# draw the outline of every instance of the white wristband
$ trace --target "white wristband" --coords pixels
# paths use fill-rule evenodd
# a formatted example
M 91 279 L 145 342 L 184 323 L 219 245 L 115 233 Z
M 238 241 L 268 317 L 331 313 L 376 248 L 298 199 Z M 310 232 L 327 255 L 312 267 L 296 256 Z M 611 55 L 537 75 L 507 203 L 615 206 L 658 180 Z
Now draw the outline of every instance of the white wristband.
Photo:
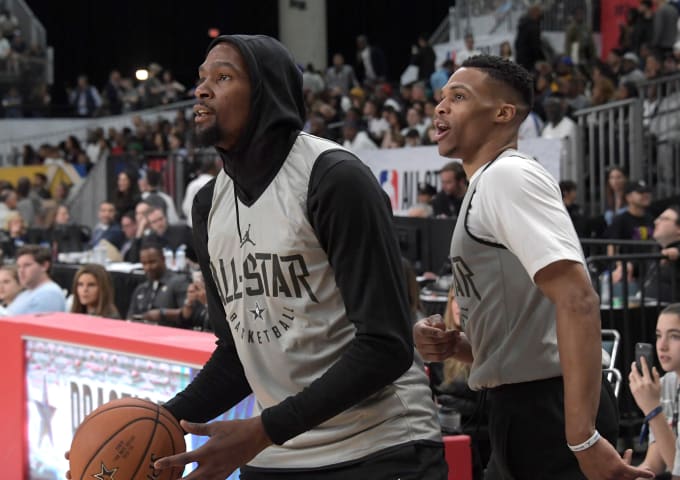
M 601 437 L 600 433 L 596 429 L 592 436 L 582 443 L 577 445 L 573 445 L 567 444 L 568 448 L 573 452 L 580 452 L 585 450 L 593 446 Z

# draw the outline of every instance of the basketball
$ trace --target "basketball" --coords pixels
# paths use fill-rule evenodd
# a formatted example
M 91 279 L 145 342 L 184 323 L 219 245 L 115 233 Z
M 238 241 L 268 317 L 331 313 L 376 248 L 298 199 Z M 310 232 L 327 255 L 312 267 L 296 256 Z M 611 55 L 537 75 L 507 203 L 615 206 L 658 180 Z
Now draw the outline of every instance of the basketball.
M 186 451 L 184 433 L 176 419 L 166 410 L 160 406 L 149 401 L 135 398 L 123 398 L 106 403 L 89 414 L 77 429 L 72 442 L 69 456 L 71 476 L 72 480 L 82 480 L 95 478 L 110 479 L 117 478 L 129 480 L 171 480 L 181 478 L 183 468 L 156 470 L 152 466 L 157 459 Z

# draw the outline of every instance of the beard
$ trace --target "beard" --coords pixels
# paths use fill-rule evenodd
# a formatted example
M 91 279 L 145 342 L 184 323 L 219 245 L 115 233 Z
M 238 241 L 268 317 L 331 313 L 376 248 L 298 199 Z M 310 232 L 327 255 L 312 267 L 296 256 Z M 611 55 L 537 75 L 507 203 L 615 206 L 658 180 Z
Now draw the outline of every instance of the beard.
M 201 147 L 209 147 L 213 146 L 219 142 L 222 136 L 219 127 L 215 121 L 213 124 L 204 128 L 195 127 L 195 135 L 196 143 Z

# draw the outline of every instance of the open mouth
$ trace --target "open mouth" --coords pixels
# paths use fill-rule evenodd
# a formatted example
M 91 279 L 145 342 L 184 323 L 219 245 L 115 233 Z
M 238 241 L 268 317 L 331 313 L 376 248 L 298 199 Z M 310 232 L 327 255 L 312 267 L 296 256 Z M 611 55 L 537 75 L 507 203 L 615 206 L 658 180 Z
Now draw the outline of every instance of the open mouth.
M 213 112 L 207 108 L 202 106 L 197 106 L 195 107 L 194 108 L 194 120 L 196 123 L 200 123 L 206 121 L 212 114 L 213 116 Z
M 450 131 L 450 127 L 449 125 L 445 123 L 440 121 L 436 121 L 434 125 L 435 127 L 435 140 L 438 141 L 442 138 Z

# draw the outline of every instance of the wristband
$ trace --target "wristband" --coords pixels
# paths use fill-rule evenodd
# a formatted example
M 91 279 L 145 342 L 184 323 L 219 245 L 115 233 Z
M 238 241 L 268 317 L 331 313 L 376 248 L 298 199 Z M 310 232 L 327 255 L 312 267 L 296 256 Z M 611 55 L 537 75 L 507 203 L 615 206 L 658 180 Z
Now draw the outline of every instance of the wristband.
M 663 410 L 661 404 L 650 411 L 645 417 L 644 422 L 642 426 L 639 440 L 640 446 L 647 439 L 649 432 L 649 422 L 654 418 L 660 414 Z
M 585 450 L 593 446 L 601 437 L 600 433 L 596 429 L 592 436 L 582 443 L 575 445 L 571 445 L 567 443 L 568 448 L 573 452 L 580 452 Z

